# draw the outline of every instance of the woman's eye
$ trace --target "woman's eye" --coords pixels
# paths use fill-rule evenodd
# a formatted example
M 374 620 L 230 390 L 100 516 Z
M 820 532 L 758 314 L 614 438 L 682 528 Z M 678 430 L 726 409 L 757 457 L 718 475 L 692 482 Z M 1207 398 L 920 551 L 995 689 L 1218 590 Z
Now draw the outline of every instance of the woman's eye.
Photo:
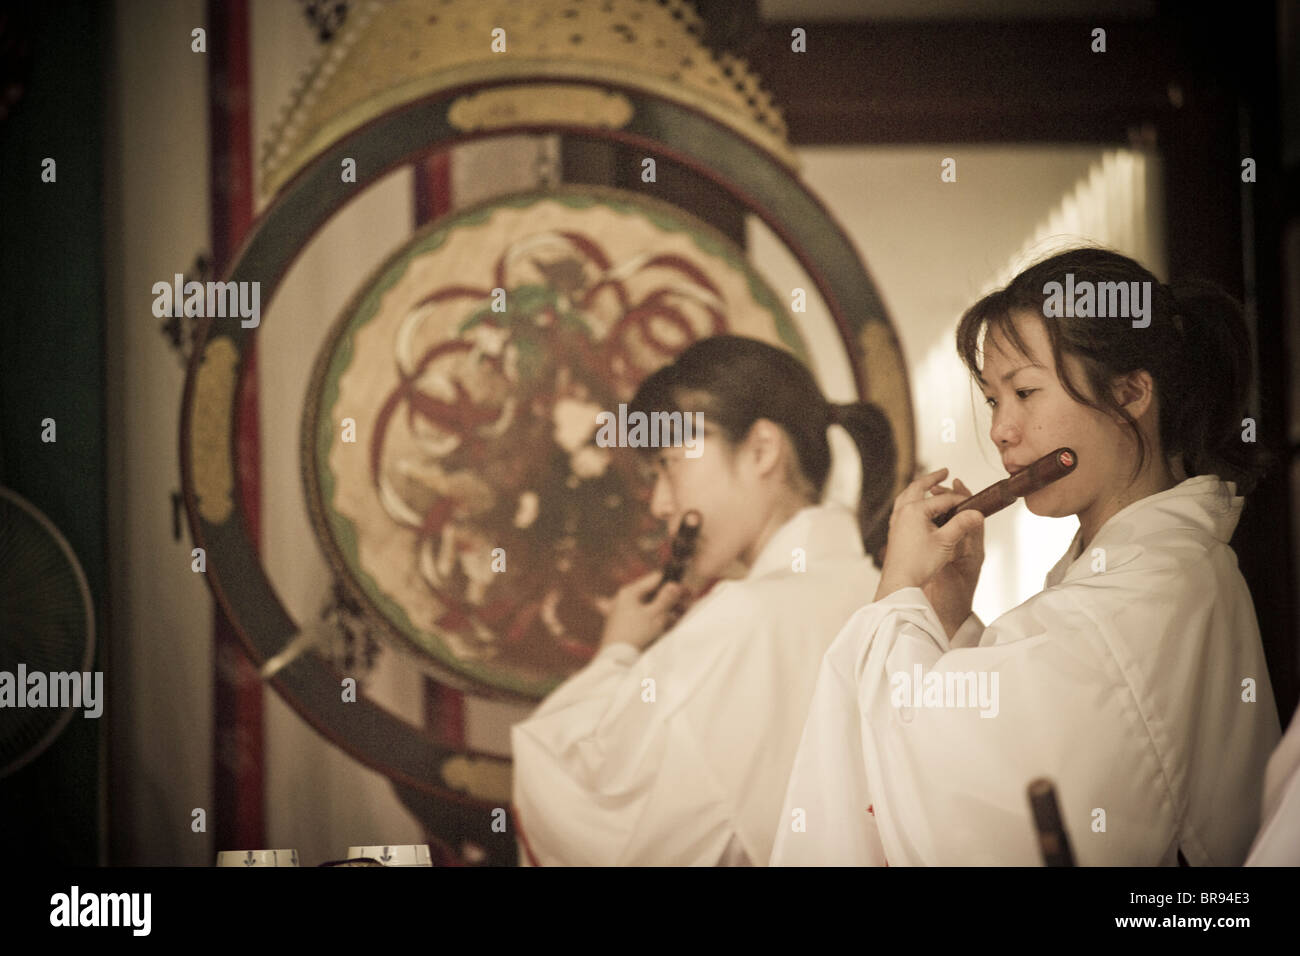
M 1016 395 L 1023 400 L 1030 394 L 1037 390 L 1035 389 L 1016 389 Z
M 996 406 L 996 401 L 994 398 L 985 396 L 985 404 L 991 408 Z

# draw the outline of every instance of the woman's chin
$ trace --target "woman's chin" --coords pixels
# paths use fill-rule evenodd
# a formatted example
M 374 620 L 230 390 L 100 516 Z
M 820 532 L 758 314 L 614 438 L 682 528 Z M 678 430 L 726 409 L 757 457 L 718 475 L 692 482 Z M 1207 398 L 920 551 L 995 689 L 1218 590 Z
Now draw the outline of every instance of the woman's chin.
M 716 567 L 710 572 L 703 572 L 709 581 L 718 578 L 732 580 L 737 580 L 745 577 L 748 573 L 748 569 L 744 562 L 737 557 L 721 567 Z
M 1027 509 L 1035 516 L 1056 518 L 1069 516 L 1075 513 L 1057 501 L 1039 498 L 1035 495 L 1030 495 L 1023 500 Z
M 689 565 L 681 581 L 682 586 L 692 595 L 699 595 L 707 587 L 709 583 L 721 576 L 712 563 L 706 565 L 693 560 Z

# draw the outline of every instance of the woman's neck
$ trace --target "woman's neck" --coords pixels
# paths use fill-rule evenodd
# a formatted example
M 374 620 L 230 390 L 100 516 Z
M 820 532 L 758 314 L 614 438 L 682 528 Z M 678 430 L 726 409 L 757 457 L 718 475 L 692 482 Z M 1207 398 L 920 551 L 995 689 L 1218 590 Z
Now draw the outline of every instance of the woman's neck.
M 1112 517 L 1130 505 L 1144 498 L 1167 490 L 1180 483 L 1174 468 L 1166 461 L 1158 465 L 1149 465 L 1134 482 L 1116 493 L 1105 498 L 1101 498 L 1086 510 L 1079 513 L 1081 537 L 1081 553 L 1085 552 L 1103 525 Z
M 739 556 L 746 569 L 751 568 L 774 534 L 801 510 L 814 504 L 791 493 L 782 497 L 775 503 L 751 545 Z

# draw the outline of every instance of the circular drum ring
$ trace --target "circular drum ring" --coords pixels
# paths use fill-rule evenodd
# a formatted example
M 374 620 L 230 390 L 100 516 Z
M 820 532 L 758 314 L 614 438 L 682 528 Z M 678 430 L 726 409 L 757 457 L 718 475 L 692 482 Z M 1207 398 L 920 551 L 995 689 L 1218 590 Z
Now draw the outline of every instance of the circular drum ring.
M 330 145 L 283 187 L 244 242 L 225 281 L 261 283 L 261 303 L 269 304 L 290 266 L 318 229 L 363 187 L 428 152 L 470 141 L 518 133 L 547 133 L 623 143 L 675 161 L 722 187 L 778 235 L 818 288 L 847 348 L 859 395 L 868 395 L 861 340 L 866 329 L 901 355 L 878 293 L 847 236 L 822 203 L 784 166 L 759 147 L 701 113 L 641 90 L 610 82 L 566 81 L 619 92 L 635 106 L 632 118 L 620 129 L 526 122 L 467 134 L 448 122 L 449 107 L 468 92 L 519 84 L 512 79 L 451 88 L 377 117 Z M 205 514 L 195 487 L 196 470 L 216 470 L 235 482 L 236 401 L 253 332 L 236 319 L 206 317 L 199 324 L 185 382 L 179 438 L 185 504 L 194 544 L 208 552 L 208 585 L 256 666 L 278 653 L 298 630 L 271 585 L 246 528 L 236 487 L 229 487 L 229 507 Z M 306 653 L 268 681 L 306 722 L 356 760 L 406 786 L 476 810 L 499 804 L 511 761 L 493 754 L 449 749 L 363 696 L 345 706 L 340 699 L 340 674 L 320 657 Z M 896 436 L 900 452 L 895 488 L 914 467 L 910 396 L 905 367 L 900 366 L 888 398 L 903 414 L 906 433 Z M 211 345 L 223 338 L 236 359 L 232 368 L 212 372 L 223 407 L 200 404 L 197 383 Z M 338 173 L 344 158 L 355 159 L 359 181 L 345 184 Z M 203 446 L 194 443 L 196 434 L 208 440 Z M 202 463 L 193 453 L 204 447 Z

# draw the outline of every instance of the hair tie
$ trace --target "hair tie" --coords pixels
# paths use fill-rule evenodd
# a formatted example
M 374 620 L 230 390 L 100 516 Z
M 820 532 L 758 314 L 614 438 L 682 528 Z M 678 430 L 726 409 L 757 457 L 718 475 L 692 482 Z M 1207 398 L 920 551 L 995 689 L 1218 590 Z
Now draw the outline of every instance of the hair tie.
M 1170 319 L 1180 337 L 1186 337 L 1188 321 L 1184 316 L 1177 291 L 1172 283 L 1164 283 L 1161 287 L 1167 296 L 1168 300 L 1173 306 Z

